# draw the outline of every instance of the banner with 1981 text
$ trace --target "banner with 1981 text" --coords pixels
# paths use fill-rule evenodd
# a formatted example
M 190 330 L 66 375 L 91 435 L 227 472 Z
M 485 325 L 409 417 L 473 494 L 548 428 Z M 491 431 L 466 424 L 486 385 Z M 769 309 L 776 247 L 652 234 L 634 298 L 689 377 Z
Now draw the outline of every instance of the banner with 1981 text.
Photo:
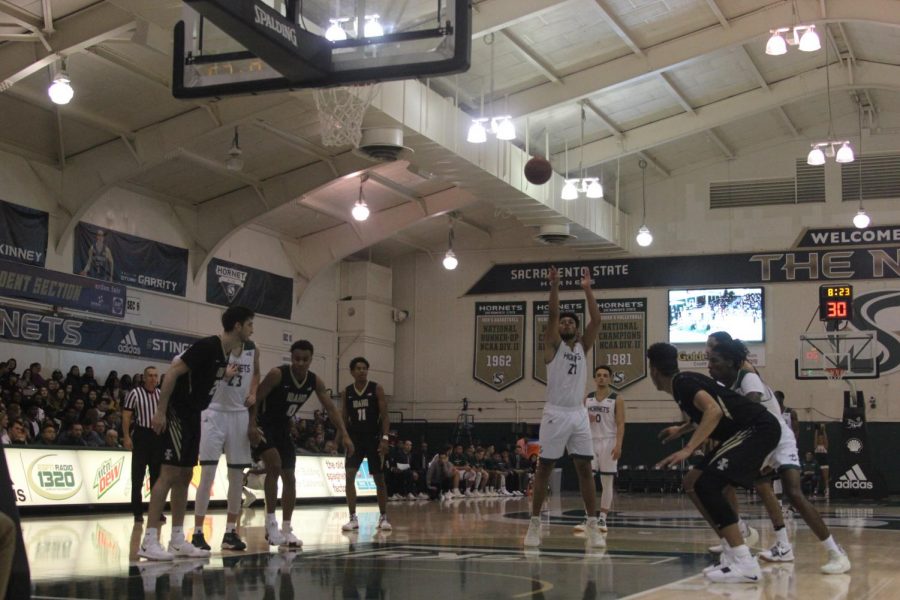
M 610 387 L 620 390 L 646 377 L 647 323 L 647 298 L 624 298 L 622 299 L 597 300 L 598 306 L 602 314 L 600 330 L 594 345 L 594 366 L 607 365 L 612 371 Z
M 473 365 L 473 375 L 474 379 L 497 391 L 501 390 L 524 378 L 524 343 L 526 312 L 526 302 L 476 302 L 475 307 L 475 347 Z
M 542 383 L 547 384 L 547 365 L 544 358 L 544 336 L 549 316 L 549 301 L 538 301 L 533 303 L 533 342 L 532 346 L 533 352 L 533 378 Z M 560 312 L 571 312 L 577 314 L 579 321 L 579 334 L 583 333 L 585 322 L 585 300 L 560 300 Z

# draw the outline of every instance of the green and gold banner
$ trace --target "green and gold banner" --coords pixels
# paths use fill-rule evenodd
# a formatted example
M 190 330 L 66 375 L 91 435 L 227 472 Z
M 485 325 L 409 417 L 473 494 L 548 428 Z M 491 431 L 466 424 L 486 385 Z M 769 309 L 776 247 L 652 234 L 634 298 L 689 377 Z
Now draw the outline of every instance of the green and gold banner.
M 549 301 L 540 301 L 533 303 L 533 378 L 545 384 L 547 383 L 547 366 L 544 359 L 544 344 L 543 339 L 549 315 Z M 577 314 L 579 321 L 579 333 L 583 333 L 585 324 L 585 300 L 560 300 L 560 312 L 571 312 Z
M 646 377 L 647 325 L 647 298 L 625 298 L 610 300 L 597 300 L 598 306 L 602 314 L 601 325 L 597 340 L 594 345 L 594 362 L 595 368 L 600 365 L 607 365 L 612 369 L 611 387 L 620 390 Z
M 498 392 L 524 378 L 524 342 L 526 311 L 526 302 L 476 302 L 475 307 L 475 348 L 473 366 L 473 378 Z

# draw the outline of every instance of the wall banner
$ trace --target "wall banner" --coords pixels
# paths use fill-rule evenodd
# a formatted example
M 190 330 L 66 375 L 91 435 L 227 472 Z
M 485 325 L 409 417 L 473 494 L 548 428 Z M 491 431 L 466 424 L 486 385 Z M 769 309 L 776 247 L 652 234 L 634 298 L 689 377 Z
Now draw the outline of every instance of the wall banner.
M 45 265 L 47 250 L 49 213 L 0 200 L 0 258 L 12 261 L 21 262 L 41 267 Z
M 544 357 L 544 335 L 547 325 L 549 314 L 549 301 L 538 301 L 533 303 L 533 334 L 532 338 L 533 360 L 533 366 L 532 370 L 534 379 L 546 385 L 547 381 L 547 367 Z M 573 312 L 579 317 L 579 333 L 583 333 L 585 322 L 585 300 L 572 300 L 568 301 L 560 300 L 560 312 Z
M 473 366 L 473 375 L 474 379 L 497 391 L 501 390 L 524 378 L 524 344 L 526 309 L 526 302 L 493 302 L 487 303 L 475 302 L 475 346 Z
M 58 316 L 51 313 L 0 305 L 0 338 L 11 341 L 53 346 L 82 351 L 106 353 L 122 357 L 167 361 L 185 350 L 199 338 L 124 324 L 69 316 Z
M 864 229 L 859 229 L 854 227 L 842 228 L 813 228 L 807 229 L 802 233 L 795 246 L 797 248 L 809 248 L 847 247 L 894 246 L 900 243 L 900 226 L 883 225 L 879 226 L 871 226 Z
M 588 268 L 598 290 L 647 287 L 659 287 L 806 282 L 900 279 L 900 249 L 895 245 L 889 248 L 849 249 L 826 251 L 781 251 L 756 253 L 630 258 L 554 263 L 560 273 L 560 291 L 579 290 L 582 270 Z M 494 264 L 465 294 L 476 295 L 549 291 L 547 276 L 551 263 Z
M 612 369 L 611 387 L 620 390 L 646 377 L 647 323 L 647 298 L 625 298 L 623 299 L 598 300 L 597 304 L 602 314 L 600 331 L 594 345 L 594 366 L 607 365 Z
M 276 275 L 268 272 L 214 258 L 207 265 L 207 302 L 224 306 L 243 305 L 258 313 L 290 320 L 293 301 L 293 279 Z
M 126 289 L 121 285 L 54 271 L 24 264 L 0 260 L 0 296 L 23 299 L 60 307 L 121 317 L 125 314 Z
M 188 250 L 148 239 L 110 230 L 79 221 L 75 229 L 74 237 L 73 272 L 80 275 L 179 296 L 185 296 L 188 265 Z

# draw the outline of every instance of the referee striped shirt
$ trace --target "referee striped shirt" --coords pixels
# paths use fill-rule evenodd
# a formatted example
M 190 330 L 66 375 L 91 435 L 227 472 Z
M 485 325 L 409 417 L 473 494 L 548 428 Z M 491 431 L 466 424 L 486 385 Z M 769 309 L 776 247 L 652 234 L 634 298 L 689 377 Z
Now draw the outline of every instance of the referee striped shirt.
M 160 391 L 158 388 L 149 393 L 143 386 L 132 389 L 124 399 L 123 410 L 129 410 L 134 412 L 134 423 L 136 427 L 151 428 L 151 422 L 155 413 L 160 395 Z

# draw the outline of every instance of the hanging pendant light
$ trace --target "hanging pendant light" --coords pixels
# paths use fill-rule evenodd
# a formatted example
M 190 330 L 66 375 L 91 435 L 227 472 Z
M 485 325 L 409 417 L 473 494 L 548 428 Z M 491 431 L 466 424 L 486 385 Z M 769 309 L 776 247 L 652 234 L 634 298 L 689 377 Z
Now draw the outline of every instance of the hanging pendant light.
M 360 177 L 359 194 L 358 199 L 355 203 L 351 211 L 351 214 L 354 219 L 361 222 L 367 220 L 370 215 L 370 210 L 365 200 L 363 192 L 363 184 L 368 178 L 368 174 L 364 174 Z
M 645 183 L 645 174 L 647 163 L 644 159 L 639 160 L 639 166 L 641 170 L 642 188 L 642 224 L 635 238 L 637 243 L 642 247 L 646 247 L 651 245 L 653 241 L 653 237 L 649 229 L 646 225 L 646 206 Z

